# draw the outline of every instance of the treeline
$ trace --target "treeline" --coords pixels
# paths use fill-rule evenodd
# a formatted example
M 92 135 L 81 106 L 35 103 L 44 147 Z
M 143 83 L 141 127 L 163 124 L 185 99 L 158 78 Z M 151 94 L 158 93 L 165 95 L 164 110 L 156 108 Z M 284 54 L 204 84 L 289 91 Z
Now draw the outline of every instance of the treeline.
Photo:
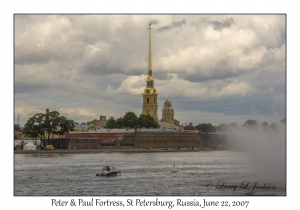
M 266 132 L 271 131 L 271 130 L 275 132 L 280 132 L 280 124 L 285 126 L 286 124 L 286 119 L 282 119 L 279 123 L 272 123 L 270 126 L 267 122 L 259 123 L 258 121 L 254 120 L 247 120 L 243 125 L 239 125 L 236 123 L 231 123 L 229 124 L 223 123 L 218 126 L 215 126 L 210 123 L 203 123 L 196 126 L 204 140 L 204 144 L 207 145 L 207 142 L 212 134 L 217 133 L 230 133 L 231 129 L 239 127 L 244 128 L 256 130 L 257 129 L 261 129 L 265 131 Z
M 261 123 L 255 120 L 247 120 L 244 124 L 240 125 L 239 125 L 236 123 L 232 123 L 228 124 L 224 123 L 220 124 L 219 126 L 213 125 L 210 123 L 203 123 L 196 126 L 196 128 L 202 132 L 203 133 L 214 133 L 218 132 L 219 133 L 223 133 L 230 132 L 231 129 L 236 127 L 239 126 L 246 128 L 255 129 L 260 128 L 267 131 L 269 129 L 274 130 L 272 131 L 278 132 L 279 130 L 280 124 L 285 126 L 286 122 L 286 119 L 282 119 L 279 123 L 273 123 L 270 125 L 266 122 Z
M 46 140 L 45 139 L 47 136 L 48 140 L 48 144 L 51 135 L 54 134 L 58 135 L 59 137 L 64 135 L 65 133 L 69 133 L 69 131 L 74 131 L 75 124 L 73 120 L 68 119 L 64 116 L 60 116 L 59 112 L 55 111 L 51 111 L 53 112 L 42 113 L 38 113 L 28 119 L 22 130 L 23 134 L 24 134 L 29 137 L 35 138 L 36 140 L 39 136 L 41 140 Z M 44 141 L 42 142 L 45 143 Z
M 281 122 L 269 124 L 266 122 L 261 123 L 255 120 L 247 120 L 244 124 L 240 125 L 243 128 L 256 129 L 260 128 L 266 131 L 271 130 L 276 131 L 274 132 L 279 132 L 279 127 L 283 125 L 285 126 L 286 124 L 286 119 L 283 119 L 279 121 Z M 231 123 L 229 124 L 223 123 L 218 126 L 215 126 L 215 131 L 218 132 L 222 133 L 229 132 L 231 128 L 239 126 L 236 124 L 238 123 Z
M 117 128 L 122 128 L 126 127 L 135 128 L 141 127 L 150 128 L 158 128 L 159 126 L 152 116 L 148 115 L 142 114 L 138 117 L 137 116 L 135 113 L 131 112 L 127 112 L 124 116 L 117 119 L 115 119 L 112 117 L 109 118 L 106 123 L 106 128 L 112 129 Z

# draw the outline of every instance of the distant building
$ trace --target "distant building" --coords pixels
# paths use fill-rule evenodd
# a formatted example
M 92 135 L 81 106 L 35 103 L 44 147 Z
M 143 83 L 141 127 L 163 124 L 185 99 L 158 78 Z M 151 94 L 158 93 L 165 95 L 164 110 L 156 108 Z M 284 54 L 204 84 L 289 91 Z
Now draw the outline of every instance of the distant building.
M 20 139 L 22 136 L 22 132 L 20 131 L 14 131 L 14 139 Z
M 190 123 L 190 124 L 183 127 L 183 131 L 185 132 L 198 133 L 199 131 L 197 128 L 192 125 L 192 123 Z
M 100 116 L 100 120 L 95 119 L 89 122 L 87 122 L 87 125 L 94 125 L 102 127 L 105 127 L 106 125 L 107 119 L 106 121 L 106 116 Z
M 176 126 L 180 126 L 180 121 L 179 121 L 175 119 L 174 118 L 174 123 Z
M 172 108 L 172 104 L 170 100 L 168 99 L 167 99 L 164 104 L 164 108 L 162 110 L 162 120 L 165 122 L 167 122 L 171 124 L 174 124 L 174 109 Z

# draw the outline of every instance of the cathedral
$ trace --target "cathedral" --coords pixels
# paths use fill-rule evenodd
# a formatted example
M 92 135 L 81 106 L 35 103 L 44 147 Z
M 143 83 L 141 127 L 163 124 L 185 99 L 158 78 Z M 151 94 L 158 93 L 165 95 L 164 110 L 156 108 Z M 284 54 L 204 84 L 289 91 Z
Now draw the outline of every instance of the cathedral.
M 142 92 L 143 97 L 142 114 L 147 114 L 151 115 L 158 123 L 158 102 L 157 98 L 158 94 L 154 86 L 154 78 L 152 74 L 152 54 L 151 33 L 151 27 L 152 23 L 149 23 L 149 44 L 148 65 L 148 74 L 146 82 L 146 86 L 143 93 Z M 174 125 L 174 124 L 179 125 L 179 121 L 175 120 L 174 117 L 174 108 L 173 110 L 171 100 L 167 99 L 164 104 L 164 108 L 162 110 L 162 121 L 165 122 L 163 126 L 167 126 L 167 124 Z M 162 123 L 159 123 L 162 127 Z
M 175 124 L 174 121 L 174 109 L 172 108 L 172 104 L 170 100 L 168 99 L 167 99 L 164 104 L 164 108 L 162 110 L 162 120 L 165 122 L 167 122 L 171 124 Z
M 146 84 L 146 88 L 144 89 L 143 98 L 143 103 L 142 114 L 148 114 L 152 116 L 156 121 L 158 121 L 158 117 L 157 115 L 158 111 L 157 98 L 158 95 L 155 88 L 154 87 L 154 79 L 152 75 L 152 56 L 151 37 L 151 24 L 153 23 L 149 23 L 149 47 L 148 66 L 148 74 Z

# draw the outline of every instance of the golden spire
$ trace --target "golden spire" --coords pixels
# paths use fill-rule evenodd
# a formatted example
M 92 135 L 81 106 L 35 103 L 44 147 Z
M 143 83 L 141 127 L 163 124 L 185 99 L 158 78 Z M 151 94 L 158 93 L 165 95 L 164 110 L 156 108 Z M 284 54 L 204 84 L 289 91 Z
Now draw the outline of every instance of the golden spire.
M 151 39 L 151 27 L 152 23 L 150 21 L 149 24 L 149 51 L 148 70 L 149 71 L 151 70 L 152 71 L 152 54 Z M 150 72 L 147 73 L 150 75 L 152 75 L 152 73 L 151 71 L 151 74 L 149 74 Z

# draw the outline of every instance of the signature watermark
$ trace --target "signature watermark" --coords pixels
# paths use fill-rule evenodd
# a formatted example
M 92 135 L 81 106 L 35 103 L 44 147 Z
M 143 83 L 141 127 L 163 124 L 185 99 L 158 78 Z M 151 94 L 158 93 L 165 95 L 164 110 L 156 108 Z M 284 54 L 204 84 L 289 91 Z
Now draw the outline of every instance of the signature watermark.
M 222 190 L 228 190 L 234 192 L 238 189 L 249 190 L 247 191 L 260 190 L 272 190 L 276 189 L 276 185 L 271 184 L 266 182 L 254 181 L 243 181 L 239 184 L 230 184 L 225 182 L 227 181 L 219 181 L 217 182 L 208 182 L 206 185 L 207 188 L 214 188 Z

